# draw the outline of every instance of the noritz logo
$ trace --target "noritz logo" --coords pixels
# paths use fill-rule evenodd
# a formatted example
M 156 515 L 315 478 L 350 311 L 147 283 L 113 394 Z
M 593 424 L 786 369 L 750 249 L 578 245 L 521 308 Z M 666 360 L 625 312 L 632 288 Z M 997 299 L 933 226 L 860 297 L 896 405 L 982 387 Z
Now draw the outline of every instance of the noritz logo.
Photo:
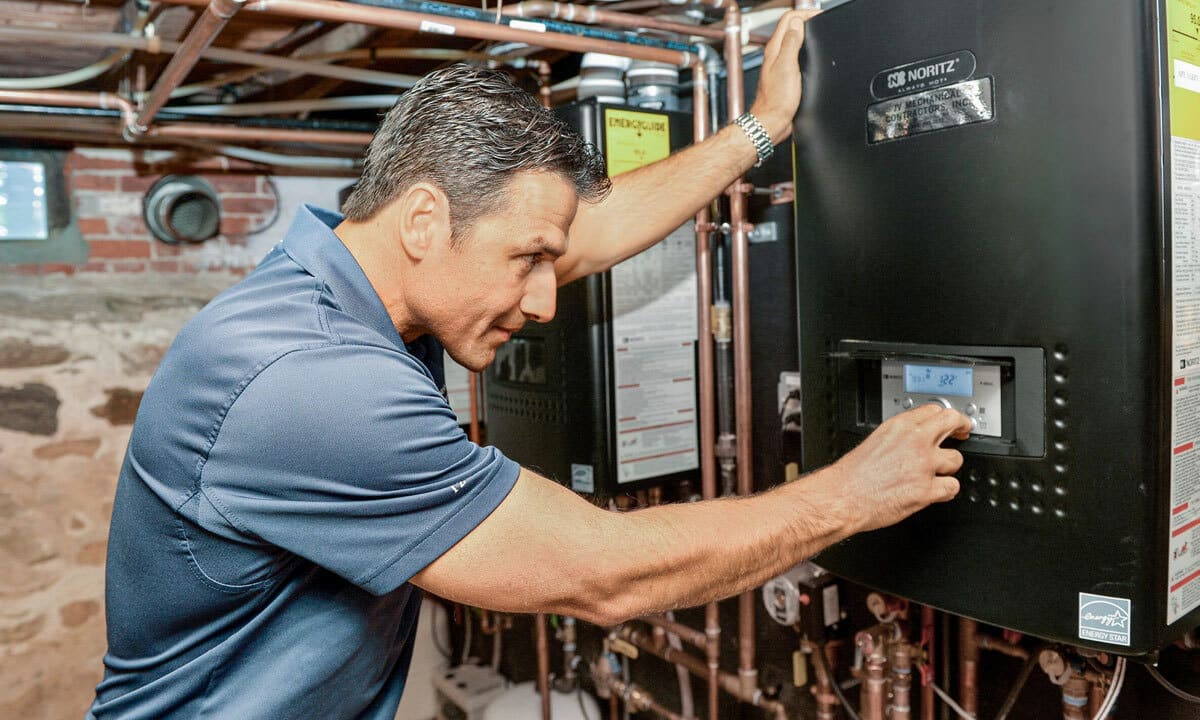
M 977 65 L 975 56 L 968 50 L 953 53 L 917 61 L 885 70 L 877 74 L 872 81 L 871 92 L 875 98 L 881 100 L 907 93 L 935 88 L 969 79 L 974 75 Z
M 1129 646 L 1132 622 L 1131 601 L 1128 599 L 1081 593 L 1079 593 L 1079 631 L 1078 635 L 1080 639 L 1118 645 Z

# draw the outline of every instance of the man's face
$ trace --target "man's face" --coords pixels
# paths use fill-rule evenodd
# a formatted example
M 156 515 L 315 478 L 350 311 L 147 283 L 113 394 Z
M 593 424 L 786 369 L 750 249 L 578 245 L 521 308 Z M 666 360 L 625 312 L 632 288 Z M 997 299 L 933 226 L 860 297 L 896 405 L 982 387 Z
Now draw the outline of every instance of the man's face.
M 529 320 L 547 322 L 554 317 L 557 287 L 553 261 L 566 251 L 568 230 L 576 212 L 577 198 L 572 184 L 555 173 L 525 171 L 516 175 L 502 191 L 508 197 L 499 210 L 479 219 L 459 237 L 455 245 L 440 254 L 433 270 L 440 284 L 433 307 L 427 308 L 429 329 L 459 364 L 478 372 L 493 362 L 497 349 Z

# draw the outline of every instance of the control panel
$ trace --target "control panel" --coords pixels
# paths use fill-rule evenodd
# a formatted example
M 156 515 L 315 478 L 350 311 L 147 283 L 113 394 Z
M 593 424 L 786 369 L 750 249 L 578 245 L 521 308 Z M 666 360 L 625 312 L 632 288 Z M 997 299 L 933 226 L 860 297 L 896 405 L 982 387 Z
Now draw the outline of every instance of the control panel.
M 1002 436 L 1003 418 L 1003 406 L 1001 396 L 1001 367 L 997 364 L 965 364 L 885 359 L 880 363 L 881 415 L 883 420 L 920 405 L 930 403 L 957 410 L 971 419 L 973 435 L 998 438 Z

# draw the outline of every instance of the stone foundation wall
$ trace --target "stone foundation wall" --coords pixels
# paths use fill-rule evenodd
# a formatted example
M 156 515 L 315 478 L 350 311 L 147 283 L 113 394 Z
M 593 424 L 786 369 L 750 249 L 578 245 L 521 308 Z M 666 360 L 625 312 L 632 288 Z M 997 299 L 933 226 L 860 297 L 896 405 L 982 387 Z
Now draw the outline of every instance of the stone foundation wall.
M 46 719 L 81 718 L 102 674 L 101 658 L 105 649 L 103 591 L 106 538 L 116 480 L 140 397 L 162 356 L 180 327 L 211 297 L 238 279 L 235 275 L 214 273 L 191 276 L 148 274 L 6 277 L 0 293 L 0 579 L 0 718 Z

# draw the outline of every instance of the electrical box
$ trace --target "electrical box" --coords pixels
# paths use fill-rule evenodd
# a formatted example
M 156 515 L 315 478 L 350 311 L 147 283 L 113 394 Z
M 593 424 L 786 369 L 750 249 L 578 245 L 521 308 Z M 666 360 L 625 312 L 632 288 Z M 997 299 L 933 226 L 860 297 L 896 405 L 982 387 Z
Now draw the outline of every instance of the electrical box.
M 810 21 L 803 57 L 805 92 L 795 124 L 798 306 L 803 405 L 803 466 L 810 471 L 838 459 L 887 418 L 928 401 L 959 409 L 973 419 L 958 499 L 923 511 L 897 526 L 856 537 L 821 553 L 818 564 L 853 581 L 965 616 L 1050 639 L 1122 654 L 1147 654 L 1200 623 L 1200 38 L 1200 3 L 1195 0 L 976 0 L 854 0 Z
M 516 461 L 587 494 L 608 498 L 630 489 L 693 477 L 699 465 L 696 405 L 696 290 L 694 226 L 690 221 L 655 246 L 609 270 L 566 285 L 559 290 L 556 318 L 547 324 L 530 323 L 499 350 L 484 379 L 489 441 Z M 690 144 L 693 133 L 690 114 L 626 108 L 588 100 L 556 110 L 605 155 L 610 175 L 614 176 L 668 156 L 670 152 Z

